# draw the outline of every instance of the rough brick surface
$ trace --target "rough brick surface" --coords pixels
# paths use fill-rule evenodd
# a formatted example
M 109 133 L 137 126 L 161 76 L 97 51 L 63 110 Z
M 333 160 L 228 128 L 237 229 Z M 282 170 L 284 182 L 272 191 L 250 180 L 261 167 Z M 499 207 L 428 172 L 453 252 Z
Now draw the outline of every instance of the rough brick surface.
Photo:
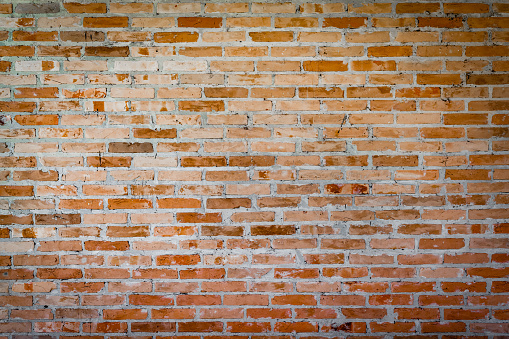
M 448 1 L 274 1 L 270 2 L 126 1 L 101 0 L 53 1 L 3 0 L 0 7 L 0 339 L 45 338 L 253 338 L 433 338 L 507 338 L 509 334 L 509 113 L 509 5 L 504 0 Z

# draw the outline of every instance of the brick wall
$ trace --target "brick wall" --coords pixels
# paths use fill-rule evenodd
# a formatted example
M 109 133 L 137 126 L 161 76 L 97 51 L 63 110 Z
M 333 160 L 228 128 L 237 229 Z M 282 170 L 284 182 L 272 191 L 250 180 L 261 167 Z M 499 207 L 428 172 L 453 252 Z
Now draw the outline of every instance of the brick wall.
M 79 2 L 19 1 L 0 3 L 0 168 L 0 338 L 196 338 L 225 334 L 229 336 L 287 338 L 507 338 L 509 314 L 509 209 L 509 87 L 509 4 L 503 0 L 468 2 L 236 2 L 99 1 Z

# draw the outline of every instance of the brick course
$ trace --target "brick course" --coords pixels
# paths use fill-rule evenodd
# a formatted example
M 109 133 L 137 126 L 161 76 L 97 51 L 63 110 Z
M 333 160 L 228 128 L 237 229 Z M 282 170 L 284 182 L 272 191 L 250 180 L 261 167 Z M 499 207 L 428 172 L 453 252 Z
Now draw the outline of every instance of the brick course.
M 0 5 L 0 339 L 44 338 L 217 338 L 222 335 L 237 338 L 506 338 L 509 334 L 509 207 L 509 44 L 509 4 L 500 1 L 343 1 L 207 2 L 83 0 L 79 2 L 4 0 Z

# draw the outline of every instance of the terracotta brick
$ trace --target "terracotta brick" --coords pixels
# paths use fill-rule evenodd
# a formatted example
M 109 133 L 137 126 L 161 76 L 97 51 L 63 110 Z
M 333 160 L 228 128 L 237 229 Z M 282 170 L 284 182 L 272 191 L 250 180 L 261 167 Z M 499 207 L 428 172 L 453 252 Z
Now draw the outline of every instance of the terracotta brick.
M 156 332 L 161 339 L 184 333 L 186 338 L 218 337 L 218 333 L 257 338 L 311 337 L 313 333 L 368 338 L 394 337 L 443 338 L 464 337 L 468 330 L 500 338 L 507 332 L 508 270 L 508 168 L 508 69 L 508 5 L 501 2 L 398 2 L 206 2 L 92 1 L 84 2 L 6 3 L 0 5 L 0 58 L 0 126 L 0 180 L 0 236 L 5 254 L 0 255 L 0 320 L 0 332 L 17 339 L 50 336 L 96 338 L 107 336 L 145 338 Z
M 75 2 L 68 2 L 63 4 L 64 8 L 70 13 L 106 13 L 107 9 L 106 4 L 102 3 L 94 3 L 86 4 Z
M 331 27 L 341 29 L 348 28 L 357 29 L 355 28 L 365 27 L 366 25 L 366 17 L 353 17 L 349 18 L 325 18 L 323 22 L 323 27 Z
M 83 20 L 83 26 L 93 28 L 105 28 L 124 27 L 128 27 L 128 17 L 85 17 Z
M 220 28 L 222 25 L 222 18 L 213 18 L 215 17 L 207 18 L 185 17 L 179 17 L 178 20 L 178 27 L 183 27 L 206 28 Z

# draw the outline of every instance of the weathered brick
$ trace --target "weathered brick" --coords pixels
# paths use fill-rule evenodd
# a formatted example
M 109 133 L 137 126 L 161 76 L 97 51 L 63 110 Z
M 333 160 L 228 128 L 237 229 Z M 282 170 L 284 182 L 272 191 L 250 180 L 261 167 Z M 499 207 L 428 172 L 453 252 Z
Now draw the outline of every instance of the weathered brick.
M 54 13 L 58 13 L 60 10 L 60 6 L 58 2 L 49 2 L 45 3 L 21 3 L 16 5 L 15 9 L 15 13 L 24 14 L 35 14 Z
M 509 81 L 507 4 L 485 1 L 330 3 L 194 1 L 157 3 L 138 1 L 33 2 L 5 1 L 0 6 L 0 73 L 0 139 L 0 197 L 0 246 L 5 254 L 0 256 L 0 304 L 1 332 L 16 339 L 49 336 L 94 338 L 115 335 L 145 338 L 157 333 L 162 339 L 179 332 L 193 337 L 229 335 L 282 337 L 323 333 L 371 338 L 386 337 L 458 338 L 480 333 L 498 338 L 507 332 L 508 220 L 508 140 Z

